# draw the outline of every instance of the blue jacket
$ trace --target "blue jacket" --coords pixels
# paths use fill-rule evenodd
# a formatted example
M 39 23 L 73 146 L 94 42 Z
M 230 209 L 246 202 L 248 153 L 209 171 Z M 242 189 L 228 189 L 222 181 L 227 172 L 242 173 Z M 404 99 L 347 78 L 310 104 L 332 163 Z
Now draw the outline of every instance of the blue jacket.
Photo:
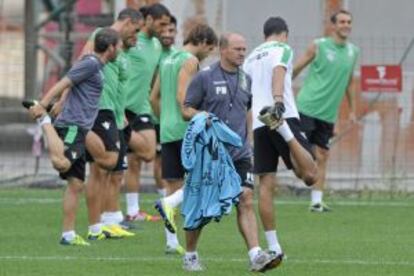
M 229 214 L 233 204 L 238 203 L 239 197 L 241 193 L 241 180 L 235 169 L 233 162 L 226 149 L 226 145 L 231 145 L 237 147 L 242 147 L 241 138 L 214 115 L 212 113 L 208 116 L 211 122 L 211 126 L 206 126 L 207 118 L 206 113 L 199 113 L 191 120 L 185 134 L 182 146 L 181 153 L 182 163 L 187 172 L 184 189 L 184 199 L 182 205 L 181 212 L 184 218 L 184 230 L 193 230 L 201 228 L 213 219 L 219 221 L 224 214 Z

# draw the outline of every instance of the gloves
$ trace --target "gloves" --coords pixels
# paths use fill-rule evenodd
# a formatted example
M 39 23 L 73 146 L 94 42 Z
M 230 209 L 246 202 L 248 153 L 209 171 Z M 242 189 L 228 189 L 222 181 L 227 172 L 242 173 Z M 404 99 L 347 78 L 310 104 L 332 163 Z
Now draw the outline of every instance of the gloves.
M 285 108 L 283 103 L 281 102 L 277 102 L 272 106 L 267 106 L 263 107 L 259 114 L 258 119 L 267 126 L 272 129 L 275 129 L 280 126 L 283 122 L 283 113 L 285 112 Z

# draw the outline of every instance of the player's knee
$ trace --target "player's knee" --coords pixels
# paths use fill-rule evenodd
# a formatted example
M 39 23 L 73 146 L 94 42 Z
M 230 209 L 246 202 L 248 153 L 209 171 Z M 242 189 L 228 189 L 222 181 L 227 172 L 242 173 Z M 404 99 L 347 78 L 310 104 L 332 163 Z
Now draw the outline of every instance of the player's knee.
M 316 156 L 315 156 L 319 164 L 320 163 L 322 162 L 325 163 L 329 157 L 329 151 L 325 149 L 318 148 L 315 153 L 316 153 Z
M 253 207 L 253 193 L 251 189 L 245 189 L 243 193 L 240 197 L 239 206 L 239 208 L 244 209 L 252 209 Z
M 311 170 L 307 170 L 302 177 L 302 178 L 304 182 L 307 186 L 312 186 L 315 182 L 316 184 L 317 178 L 317 171 L 316 166 L 315 168 Z
M 111 170 L 116 166 L 118 159 L 118 153 L 112 152 L 100 158 L 96 158 L 95 160 L 98 165 L 102 168 L 106 170 Z
M 70 192 L 78 194 L 83 192 L 84 186 L 82 182 L 77 180 L 70 180 L 68 183 L 68 189 Z
M 66 172 L 68 169 L 69 171 L 70 165 L 71 165 L 69 161 L 64 158 L 53 156 L 51 158 L 52 165 L 54 169 L 61 173 Z
M 145 162 L 150 162 L 154 160 L 156 153 L 155 155 L 155 151 L 145 151 L 147 152 L 143 152 L 140 157 L 141 157 L 141 161 L 142 160 Z

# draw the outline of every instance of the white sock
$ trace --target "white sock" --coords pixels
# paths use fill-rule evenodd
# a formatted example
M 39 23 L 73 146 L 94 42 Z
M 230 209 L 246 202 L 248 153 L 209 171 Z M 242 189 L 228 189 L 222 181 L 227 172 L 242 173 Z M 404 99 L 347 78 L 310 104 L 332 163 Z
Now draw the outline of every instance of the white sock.
M 166 189 L 164 188 L 162 189 L 157 189 L 157 191 L 159 195 L 161 198 L 166 197 Z
M 165 227 L 166 238 L 167 242 L 166 242 L 169 247 L 175 248 L 179 245 L 178 238 L 176 233 L 170 233 Z
M 278 253 L 282 253 L 282 250 L 277 237 L 276 230 L 273 230 L 269 231 L 265 231 L 265 234 L 269 250 L 274 251 Z
M 62 238 L 63 238 L 68 241 L 72 241 L 74 238 L 75 240 L 76 234 L 74 230 L 72 230 L 70 231 L 62 232 Z
M 185 253 L 185 257 L 186 259 L 190 259 L 194 257 L 198 259 L 198 255 L 197 251 L 191 252 L 186 251 Z
M 320 203 L 322 202 L 323 192 L 318 190 L 312 190 L 311 193 L 311 203 L 314 204 Z
M 252 248 L 248 251 L 249 258 L 252 263 L 253 261 L 257 255 L 261 250 L 261 248 L 257 246 Z
M 105 212 L 105 216 L 103 218 L 102 223 L 105 225 L 117 225 L 121 222 L 123 221 L 123 216 L 121 211 L 116 211 L 118 212 Z
M 183 189 L 181 188 L 172 194 L 164 198 L 163 199 L 166 204 L 173 208 L 177 207 L 183 200 Z
M 137 193 L 126 193 L 127 214 L 128 215 L 132 216 L 137 214 L 139 211 L 138 198 L 139 194 Z
M 102 214 L 101 212 L 100 221 L 103 225 L 104 223 L 105 225 L 105 223 L 107 220 L 107 212 L 103 212 Z
M 124 219 L 124 217 L 122 211 L 118 210 L 119 211 L 113 212 L 113 217 L 114 221 L 116 224 L 120 224 Z
M 102 229 L 102 223 L 98 223 L 93 225 L 88 226 L 89 233 L 90 231 L 92 235 L 93 234 L 95 235 L 100 233 Z
M 294 137 L 294 136 L 286 120 L 284 120 L 282 124 L 277 128 L 277 132 L 283 137 L 286 142 L 287 142 L 291 141 Z
M 37 119 L 38 124 L 41 126 L 45 125 L 46 124 L 51 124 L 51 119 L 49 115 L 46 114 L 41 117 Z

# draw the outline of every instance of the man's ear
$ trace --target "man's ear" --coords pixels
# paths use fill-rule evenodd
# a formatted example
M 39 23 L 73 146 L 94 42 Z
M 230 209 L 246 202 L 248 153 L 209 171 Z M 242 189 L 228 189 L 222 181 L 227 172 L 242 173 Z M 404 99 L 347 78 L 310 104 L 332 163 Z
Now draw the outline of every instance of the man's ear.
M 154 20 L 152 16 L 151 15 L 147 15 L 146 19 L 145 20 L 145 25 L 148 24 L 148 25 L 152 25 Z

